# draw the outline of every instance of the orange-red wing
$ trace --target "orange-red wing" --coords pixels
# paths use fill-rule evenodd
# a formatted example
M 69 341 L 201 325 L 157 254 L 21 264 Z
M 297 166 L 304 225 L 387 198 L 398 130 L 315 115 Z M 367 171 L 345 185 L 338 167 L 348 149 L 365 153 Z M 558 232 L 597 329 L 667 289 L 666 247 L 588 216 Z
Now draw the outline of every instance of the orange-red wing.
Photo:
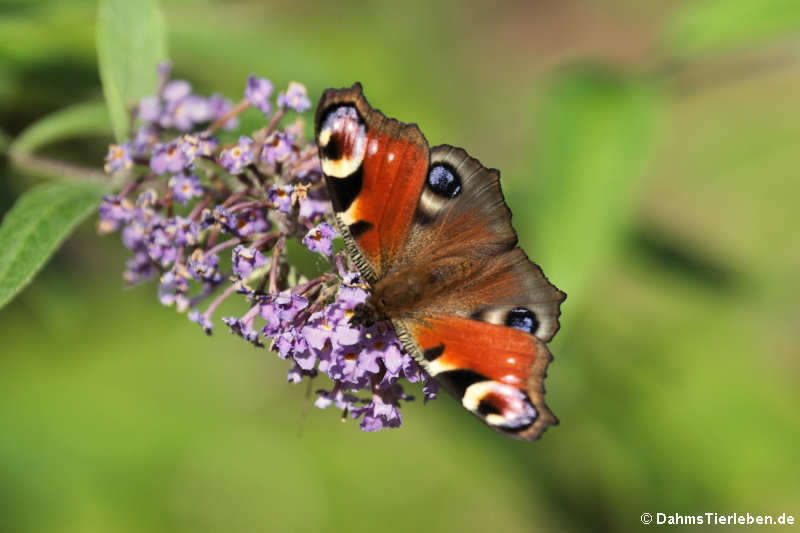
M 323 171 L 325 175 L 340 231 L 346 240 L 349 252 L 369 281 L 380 279 L 392 266 L 405 246 L 419 198 L 426 176 L 429 160 L 429 149 L 426 140 L 416 125 L 403 123 L 390 119 L 371 107 L 363 96 L 360 84 L 355 84 L 352 88 L 325 91 L 317 108 L 316 123 L 316 136 Z
M 513 328 L 461 317 L 440 315 L 421 320 L 412 319 L 399 321 L 399 330 L 410 337 L 419 348 L 418 357 L 429 372 L 468 409 L 493 428 L 512 437 L 533 441 L 551 424 L 558 422 L 545 403 L 543 382 L 547 366 L 552 358 L 545 344 L 531 334 Z

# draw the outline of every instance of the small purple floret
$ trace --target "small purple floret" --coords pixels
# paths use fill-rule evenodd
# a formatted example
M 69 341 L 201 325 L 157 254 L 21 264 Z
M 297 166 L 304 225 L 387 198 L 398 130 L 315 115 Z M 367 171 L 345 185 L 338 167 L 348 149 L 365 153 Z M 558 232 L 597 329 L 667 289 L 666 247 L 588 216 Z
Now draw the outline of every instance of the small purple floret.
M 273 90 L 273 85 L 268 79 L 256 77 L 255 75 L 250 75 L 247 79 L 245 91 L 245 96 L 250 102 L 254 106 L 260 109 L 265 115 L 269 115 L 271 108 L 269 100 Z
M 290 108 L 298 112 L 303 112 L 310 108 L 311 104 L 307 94 L 307 88 L 302 84 L 294 81 L 290 83 L 286 92 L 282 92 L 278 95 L 277 102 L 280 107 L 286 108 Z
M 290 185 L 285 185 L 281 186 L 277 185 L 273 185 L 268 189 L 267 196 L 270 202 L 272 202 L 277 210 L 286 213 L 290 213 L 292 208 L 292 199 L 293 187 Z
M 220 163 L 230 174 L 238 174 L 244 171 L 245 167 L 253 162 L 253 152 L 252 150 L 253 140 L 246 136 L 241 136 L 237 144 L 230 148 L 222 151 L 220 157 Z
M 154 149 L 150 164 L 152 170 L 158 174 L 171 173 L 178 173 L 182 171 L 188 163 L 188 159 L 182 150 L 180 150 L 176 141 L 164 144 L 157 144 Z
M 242 245 L 237 245 L 232 252 L 232 266 L 234 275 L 243 280 L 247 279 L 253 271 L 267 264 L 267 259 L 261 252 L 254 248 L 249 248 Z
M 311 251 L 321 253 L 326 256 L 330 256 L 332 252 L 332 241 L 337 235 L 336 231 L 327 223 L 323 222 L 309 231 L 304 237 L 302 241 L 305 246 Z
M 182 172 L 171 177 L 167 184 L 172 192 L 174 198 L 181 204 L 185 204 L 192 199 L 202 195 L 203 189 L 197 176 L 193 174 L 187 174 Z
M 208 101 L 209 111 L 211 120 L 215 121 L 222 118 L 233 108 L 233 104 L 230 99 L 228 99 L 219 94 L 213 94 Z M 234 130 L 239 127 L 239 121 L 238 117 L 234 117 L 225 122 L 222 128 L 226 130 Z
M 121 170 L 128 170 L 133 164 L 128 142 L 120 145 L 110 145 L 109 150 L 106 156 L 105 161 L 104 169 L 106 173 L 111 174 L 115 173 Z

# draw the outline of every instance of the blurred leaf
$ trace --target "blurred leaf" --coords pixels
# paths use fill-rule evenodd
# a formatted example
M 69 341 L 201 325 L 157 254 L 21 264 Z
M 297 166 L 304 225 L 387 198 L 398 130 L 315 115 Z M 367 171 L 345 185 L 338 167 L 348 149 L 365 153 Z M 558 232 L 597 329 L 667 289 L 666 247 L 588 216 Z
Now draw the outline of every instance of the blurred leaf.
M 750 0 L 727 0 L 721 1 L 685 3 L 666 25 L 665 42 L 667 49 L 672 53 L 682 58 L 692 57 L 730 48 L 740 48 L 751 46 L 771 37 L 778 37 L 793 34 L 800 35 L 800 4 L 795 0 L 761 0 L 757 2 Z
M 546 89 L 538 117 L 539 145 L 536 176 L 540 176 L 540 187 L 535 198 L 536 206 L 532 211 L 536 229 L 537 259 L 557 286 L 569 294 L 569 302 L 574 304 L 586 282 L 601 272 L 614 254 L 617 241 L 624 231 L 634 206 L 631 200 L 632 192 L 651 147 L 652 128 L 656 105 L 653 89 L 637 82 L 605 72 L 581 70 L 560 74 Z
M 10 144 L 10 139 L 8 135 L 0 129 L 0 154 L 4 154 L 8 151 Z
M 156 65 L 167 59 L 166 29 L 162 13 L 157 0 L 143 0 L 137 3 L 124 0 L 103 0 L 99 3 L 97 25 L 97 48 L 99 69 L 105 97 L 116 138 L 120 141 L 128 138 L 130 118 L 127 107 L 137 100 L 155 92 L 157 79 Z
M 19 291 L 27 285 L 55 251 L 62 242 L 85 217 L 94 210 L 104 190 L 102 185 L 82 183 L 58 183 L 38 186 L 28 191 L 19 198 L 0 224 L 0 308 L 10 301 Z
M 92 101 L 73 105 L 50 114 L 35 122 L 20 133 L 10 146 L 8 151 L 14 154 L 25 154 L 34 152 L 39 148 L 52 142 L 75 136 L 86 135 L 105 135 L 111 133 L 108 112 L 104 102 L 98 101 Z

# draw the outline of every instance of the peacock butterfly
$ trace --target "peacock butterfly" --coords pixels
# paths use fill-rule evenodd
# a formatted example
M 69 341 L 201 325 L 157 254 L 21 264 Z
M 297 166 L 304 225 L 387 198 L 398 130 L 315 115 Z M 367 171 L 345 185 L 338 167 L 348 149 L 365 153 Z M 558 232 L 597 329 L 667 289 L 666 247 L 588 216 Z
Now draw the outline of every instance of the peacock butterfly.
M 535 441 L 547 427 L 558 422 L 545 403 L 543 382 L 551 355 L 546 345 L 559 328 L 560 304 L 567 296 L 551 284 L 520 248 L 500 186 L 498 170 L 488 169 L 461 149 L 446 144 L 431 148 L 416 124 L 407 124 L 388 118 L 369 105 L 358 82 L 348 89 L 329 89 L 323 93 L 315 114 L 316 141 L 338 228 L 349 254 L 372 290 L 368 300 L 356 308 L 351 322 L 369 324 L 378 320 L 390 320 L 406 351 L 468 410 L 506 436 Z

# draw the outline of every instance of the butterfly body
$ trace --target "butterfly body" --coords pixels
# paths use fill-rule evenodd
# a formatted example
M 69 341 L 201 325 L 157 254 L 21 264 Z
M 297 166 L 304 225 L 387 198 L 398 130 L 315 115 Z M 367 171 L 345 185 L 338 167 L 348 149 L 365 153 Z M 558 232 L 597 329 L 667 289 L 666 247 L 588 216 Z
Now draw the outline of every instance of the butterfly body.
M 329 90 L 322 95 L 316 117 L 316 136 L 323 171 L 332 200 L 337 226 L 345 240 L 347 251 L 372 289 L 369 299 L 355 310 L 353 323 L 369 324 L 378 320 L 390 320 L 406 350 L 464 406 L 492 428 L 514 438 L 533 440 L 556 419 L 544 402 L 543 379 L 551 356 L 546 345 L 558 328 L 559 305 L 566 295 L 553 287 L 519 247 L 499 184 L 499 171 L 488 169 L 461 149 L 446 145 L 431 148 L 416 125 L 389 119 L 368 104 L 358 83 L 349 89 Z

